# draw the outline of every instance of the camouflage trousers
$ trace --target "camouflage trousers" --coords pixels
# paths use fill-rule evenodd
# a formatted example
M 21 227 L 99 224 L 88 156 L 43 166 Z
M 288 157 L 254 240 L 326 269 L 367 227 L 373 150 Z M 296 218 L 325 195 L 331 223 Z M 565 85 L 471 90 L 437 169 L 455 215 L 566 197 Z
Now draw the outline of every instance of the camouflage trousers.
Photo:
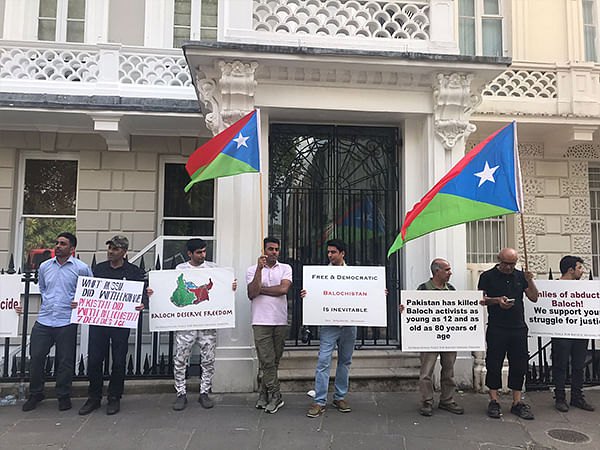
M 195 330 L 175 331 L 176 349 L 176 353 L 174 357 L 174 384 L 178 395 L 182 395 L 186 394 L 186 370 L 192 349 L 195 343 L 199 343 L 200 351 L 201 381 L 200 388 L 200 393 L 208 393 L 211 389 L 214 372 L 215 353 L 216 345 L 216 329 L 210 329 L 206 330 Z

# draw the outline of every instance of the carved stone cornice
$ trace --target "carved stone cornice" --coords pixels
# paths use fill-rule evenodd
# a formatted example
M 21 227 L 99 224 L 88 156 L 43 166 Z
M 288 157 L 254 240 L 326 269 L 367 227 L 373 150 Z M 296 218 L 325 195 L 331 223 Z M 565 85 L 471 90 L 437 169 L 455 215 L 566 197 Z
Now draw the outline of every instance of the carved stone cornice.
M 207 76 L 205 72 L 198 68 L 195 83 L 197 92 L 205 117 L 207 128 L 215 135 L 222 131 L 240 119 L 254 109 L 254 96 L 257 84 L 254 76 L 259 63 L 254 62 L 247 63 L 237 60 L 230 62 L 221 60 L 216 63 L 216 72 L 214 77 Z
M 476 106 L 481 102 L 481 94 L 472 92 L 472 82 L 475 77 L 471 74 L 452 73 L 448 74 L 438 73 L 434 82 L 433 93 L 434 127 L 436 134 L 441 140 L 446 149 L 452 149 L 460 138 L 465 139 L 476 130 L 476 126 L 468 122 Z

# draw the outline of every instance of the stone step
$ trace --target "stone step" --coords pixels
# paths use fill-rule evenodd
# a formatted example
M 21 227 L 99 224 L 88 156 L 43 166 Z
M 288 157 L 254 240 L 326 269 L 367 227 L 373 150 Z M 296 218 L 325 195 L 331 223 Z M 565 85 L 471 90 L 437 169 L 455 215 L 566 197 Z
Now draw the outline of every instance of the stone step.
M 363 350 L 355 350 L 352 361 L 352 369 L 362 368 L 366 369 L 377 368 L 385 369 L 392 368 L 418 368 L 420 365 L 419 353 L 404 353 L 397 349 L 385 350 L 378 350 L 367 349 Z M 280 363 L 280 369 L 310 369 L 314 371 L 317 361 L 318 353 L 318 349 L 312 350 L 285 350 Z M 337 352 L 334 351 L 332 359 L 332 368 L 337 364 Z

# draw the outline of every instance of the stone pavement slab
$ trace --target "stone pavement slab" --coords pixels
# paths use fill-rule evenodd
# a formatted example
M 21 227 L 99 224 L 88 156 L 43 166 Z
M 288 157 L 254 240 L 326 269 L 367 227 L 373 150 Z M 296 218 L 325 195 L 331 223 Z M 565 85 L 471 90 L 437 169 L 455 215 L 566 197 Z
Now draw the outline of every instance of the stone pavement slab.
M 305 416 L 312 400 L 304 394 L 284 393 L 285 406 L 274 416 L 253 408 L 257 394 L 214 394 L 215 408 L 206 410 L 197 402 L 197 394 L 189 394 L 187 408 L 180 412 L 172 411 L 173 394 L 126 395 L 122 400 L 120 414 L 106 416 L 105 406 L 87 416 L 78 416 L 77 411 L 84 404 L 85 398 L 73 399 L 73 410 L 58 412 L 56 400 L 44 400 L 36 410 L 27 413 L 21 412 L 21 404 L 0 408 L 0 450 L 39 449 L 111 449 L 151 450 L 156 449 L 311 449 L 492 450 L 523 449 L 534 450 L 557 449 L 596 450 L 600 448 L 600 412 L 587 412 L 572 408 L 567 414 L 554 411 L 552 395 L 548 392 L 527 393 L 526 399 L 532 406 L 536 421 L 524 421 L 510 413 L 510 395 L 500 399 L 504 415 L 499 420 L 486 417 L 487 395 L 472 393 L 457 393 L 455 398 L 465 407 L 465 415 L 456 415 L 435 408 L 432 418 L 418 415 L 419 397 L 415 392 L 379 393 L 357 392 L 346 397 L 354 411 L 342 414 L 328 403 L 326 414 L 313 420 Z M 547 433 L 553 429 L 582 432 L 588 440 L 577 444 L 556 440 Z M 600 390 L 588 389 L 587 400 L 600 406 Z

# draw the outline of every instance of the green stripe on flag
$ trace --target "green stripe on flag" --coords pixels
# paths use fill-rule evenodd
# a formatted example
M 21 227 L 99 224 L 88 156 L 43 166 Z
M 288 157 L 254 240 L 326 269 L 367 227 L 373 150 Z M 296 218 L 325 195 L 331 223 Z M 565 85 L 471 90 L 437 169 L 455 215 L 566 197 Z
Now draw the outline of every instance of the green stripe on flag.
M 183 191 L 188 192 L 195 183 L 206 180 L 223 177 L 231 176 L 243 173 L 258 172 L 255 168 L 248 164 L 221 152 L 211 163 L 198 169 L 191 177 L 191 180 Z
M 480 202 L 450 194 L 438 193 L 423 210 L 413 221 L 407 229 L 403 240 L 400 232 L 388 253 L 388 257 L 394 252 L 401 248 L 405 242 L 427 234 L 431 232 L 464 223 L 496 216 L 515 213 L 515 211 L 486 203 Z

